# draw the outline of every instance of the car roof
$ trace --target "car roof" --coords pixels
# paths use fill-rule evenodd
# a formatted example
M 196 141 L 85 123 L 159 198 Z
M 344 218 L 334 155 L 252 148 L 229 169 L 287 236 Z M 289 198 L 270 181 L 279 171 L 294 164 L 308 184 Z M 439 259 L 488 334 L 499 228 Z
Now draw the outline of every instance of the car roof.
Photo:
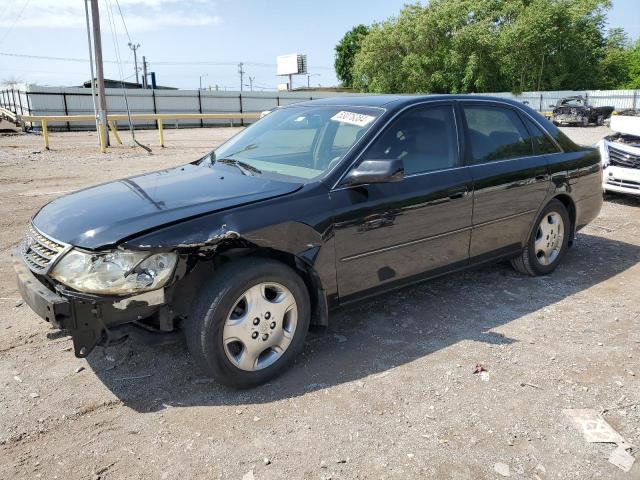
M 290 106 L 341 106 L 364 107 L 374 107 L 392 109 L 401 108 L 415 104 L 429 101 L 448 100 L 478 100 L 490 102 L 495 101 L 503 103 L 507 103 L 515 106 L 522 107 L 522 103 L 507 98 L 478 95 L 444 94 L 435 94 L 431 95 L 350 95 L 330 97 L 291 104 Z

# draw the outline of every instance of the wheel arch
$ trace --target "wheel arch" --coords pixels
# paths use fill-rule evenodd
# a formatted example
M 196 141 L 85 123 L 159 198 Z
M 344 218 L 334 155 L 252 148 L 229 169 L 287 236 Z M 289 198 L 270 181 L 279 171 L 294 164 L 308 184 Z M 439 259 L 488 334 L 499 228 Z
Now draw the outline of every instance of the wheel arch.
M 576 229 L 576 222 L 577 216 L 576 205 L 574 201 L 571 196 L 565 193 L 559 193 L 550 199 L 547 205 L 551 200 L 555 199 L 561 202 L 565 207 L 569 215 L 571 226 L 570 224 L 570 229 L 569 246 L 572 246 L 574 240 Z
M 303 280 L 309 294 L 311 315 L 311 325 L 328 326 L 328 305 L 326 293 L 323 287 L 321 279 L 319 275 L 305 254 L 298 255 L 288 252 L 271 248 L 261 247 L 253 249 L 246 249 L 242 252 L 237 252 L 244 256 L 249 255 L 253 256 L 273 259 L 285 264 L 297 273 Z
M 224 251 L 220 252 L 213 256 L 203 257 L 192 255 L 190 259 L 191 267 L 189 272 L 175 287 L 173 297 L 176 310 L 182 312 L 187 312 L 190 304 L 196 296 L 200 285 L 213 275 L 220 265 L 249 256 L 273 259 L 287 265 L 303 279 L 309 295 L 312 325 L 328 326 L 328 306 L 327 295 L 320 277 L 313 266 L 304 254 L 297 255 L 284 251 L 271 248 L 255 246 L 247 246 L 246 243 L 230 241 L 226 243 Z
M 569 194 L 561 192 L 558 192 L 547 198 L 545 202 L 541 204 L 531 225 L 526 237 L 523 242 L 527 242 L 533 232 L 537 227 L 537 221 L 539 216 L 551 201 L 556 200 L 561 202 L 567 210 L 570 221 L 570 229 L 568 245 L 572 247 L 576 230 L 576 224 L 577 214 L 575 202 Z

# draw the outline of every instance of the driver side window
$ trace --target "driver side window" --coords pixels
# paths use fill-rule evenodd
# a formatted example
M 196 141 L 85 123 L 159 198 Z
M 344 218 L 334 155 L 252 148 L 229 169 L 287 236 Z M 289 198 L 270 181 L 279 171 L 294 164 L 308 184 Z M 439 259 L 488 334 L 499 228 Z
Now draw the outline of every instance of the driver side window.
M 409 175 L 450 168 L 457 166 L 458 162 L 458 145 L 453 106 L 447 105 L 443 106 L 413 108 L 401 114 L 375 141 L 365 153 L 363 159 L 368 160 L 399 159 L 403 161 L 405 171 L 405 175 Z

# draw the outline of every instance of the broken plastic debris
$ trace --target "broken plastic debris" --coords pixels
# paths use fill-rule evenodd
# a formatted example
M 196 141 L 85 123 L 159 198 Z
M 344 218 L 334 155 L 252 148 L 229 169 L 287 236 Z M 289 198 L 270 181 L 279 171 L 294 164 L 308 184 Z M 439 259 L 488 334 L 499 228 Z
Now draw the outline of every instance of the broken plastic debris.
M 626 445 L 620 445 L 610 454 L 608 461 L 619 468 L 628 473 L 631 469 L 635 460 L 634 456 L 630 454 L 627 450 Z
M 566 409 L 562 412 L 568 416 L 582 433 L 585 440 L 590 443 L 598 442 L 599 443 L 624 443 L 624 438 L 610 426 L 599 413 L 591 409 Z
M 509 465 L 502 463 L 499 462 L 494 465 L 494 470 L 500 475 L 504 477 L 510 477 L 510 469 Z
M 636 458 L 627 451 L 637 447 L 631 444 L 626 442 L 623 437 L 610 426 L 599 413 L 594 410 L 588 409 L 569 409 L 562 411 L 573 421 L 577 428 L 581 430 L 586 441 L 592 443 L 596 442 L 601 443 L 616 443 L 617 447 L 611 454 L 609 458 L 609 462 L 626 472 L 629 472 Z
M 485 372 L 487 371 L 481 364 L 477 363 L 473 371 L 474 374 L 479 374 L 477 373 Z
M 242 480 L 254 480 L 254 475 L 253 470 L 251 470 L 249 471 L 243 475 Z

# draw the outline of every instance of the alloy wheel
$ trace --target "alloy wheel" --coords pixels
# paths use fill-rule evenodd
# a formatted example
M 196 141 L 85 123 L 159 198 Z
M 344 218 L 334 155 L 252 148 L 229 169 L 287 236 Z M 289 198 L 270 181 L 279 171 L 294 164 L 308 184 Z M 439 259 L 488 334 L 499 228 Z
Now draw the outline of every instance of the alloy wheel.
M 552 210 L 543 217 L 538 227 L 534 243 L 535 251 L 535 256 L 540 264 L 546 266 L 552 264 L 556 259 L 560 253 L 563 245 L 564 235 L 564 223 L 560 214 Z

